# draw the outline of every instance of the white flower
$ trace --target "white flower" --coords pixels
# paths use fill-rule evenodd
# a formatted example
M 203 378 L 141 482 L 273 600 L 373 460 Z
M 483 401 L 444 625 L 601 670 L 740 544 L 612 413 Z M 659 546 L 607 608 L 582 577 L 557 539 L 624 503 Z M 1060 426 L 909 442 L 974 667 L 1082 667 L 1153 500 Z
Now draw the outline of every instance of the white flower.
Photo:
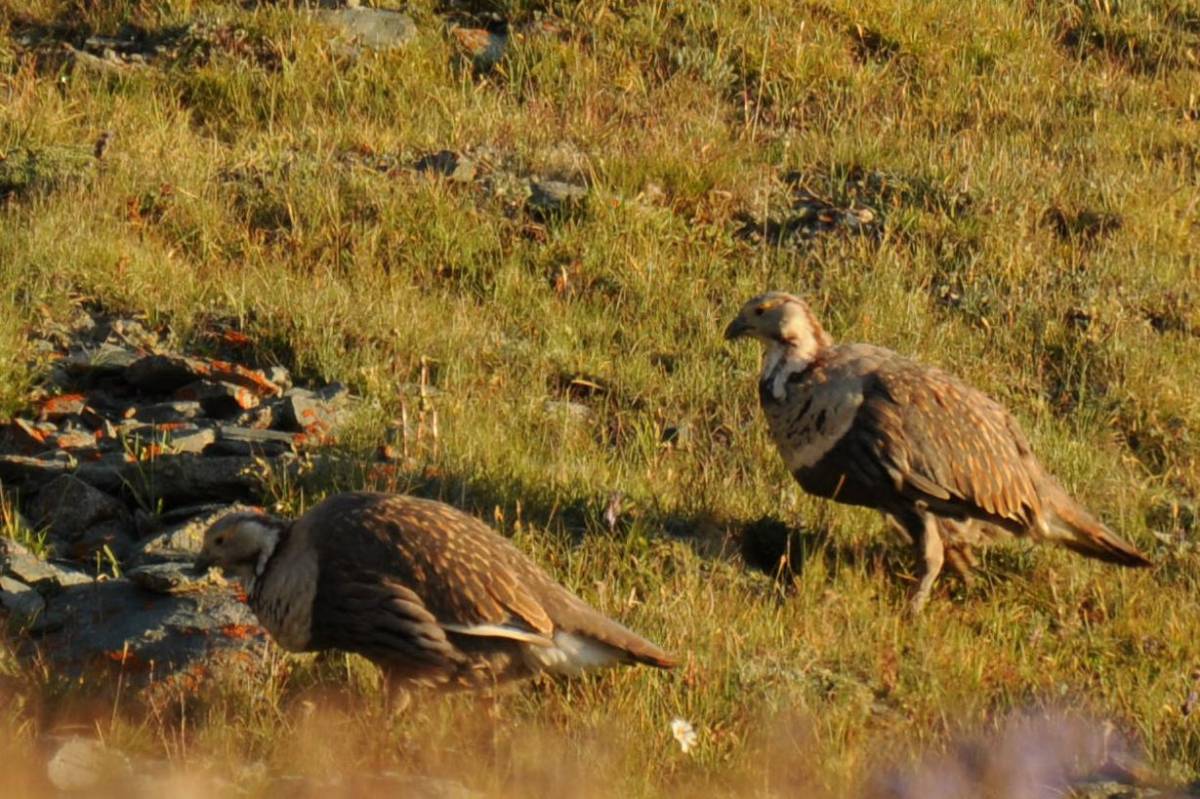
M 687 754 L 698 745 L 698 735 L 691 723 L 681 718 L 676 718 L 671 721 L 670 726 L 672 735 L 679 744 L 683 754 Z

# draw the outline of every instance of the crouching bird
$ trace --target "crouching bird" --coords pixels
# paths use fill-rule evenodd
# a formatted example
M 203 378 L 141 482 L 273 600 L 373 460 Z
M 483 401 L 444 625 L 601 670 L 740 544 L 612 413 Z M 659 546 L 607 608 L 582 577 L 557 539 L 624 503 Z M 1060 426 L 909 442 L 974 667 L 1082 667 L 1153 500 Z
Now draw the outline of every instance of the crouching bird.
M 765 346 L 758 394 L 774 441 L 789 470 L 806 492 L 838 502 L 881 510 L 909 535 L 924 568 L 912 602 L 914 612 L 925 606 L 945 559 L 963 573 L 973 562 L 971 546 L 1000 533 L 1056 542 L 1084 555 L 1126 566 L 1149 566 L 1151 561 L 1093 517 L 1039 464 L 1017 422 L 1000 404 L 946 372 L 915 362 L 887 349 L 867 344 L 834 344 L 802 299 L 773 291 L 750 299 L 724 331 L 726 340 L 752 336 Z
M 481 688 L 542 673 L 576 675 L 589 668 L 639 663 L 668 669 L 675 661 L 658 647 L 595 610 L 553 580 L 506 539 L 475 518 L 445 504 L 406 496 L 354 491 L 329 497 L 292 522 L 257 512 L 239 512 L 224 517 L 207 529 L 198 566 L 216 565 L 245 585 L 251 607 L 274 640 L 286 650 L 297 652 L 337 649 L 361 654 L 383 669 L 388 687 Z

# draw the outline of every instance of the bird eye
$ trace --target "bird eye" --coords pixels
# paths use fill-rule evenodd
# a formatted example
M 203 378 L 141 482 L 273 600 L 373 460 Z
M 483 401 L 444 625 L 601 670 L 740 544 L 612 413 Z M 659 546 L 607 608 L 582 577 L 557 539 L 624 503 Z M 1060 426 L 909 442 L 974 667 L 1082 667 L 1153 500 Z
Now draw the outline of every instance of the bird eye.
M 760 306 L 755 309 L 755 315 L 758 316 L 762 316 L 764 312 L 764 308 Z
M 219 536 L 215 538 L 214 543 L 219 546 L 225 543 L 225 536 Z

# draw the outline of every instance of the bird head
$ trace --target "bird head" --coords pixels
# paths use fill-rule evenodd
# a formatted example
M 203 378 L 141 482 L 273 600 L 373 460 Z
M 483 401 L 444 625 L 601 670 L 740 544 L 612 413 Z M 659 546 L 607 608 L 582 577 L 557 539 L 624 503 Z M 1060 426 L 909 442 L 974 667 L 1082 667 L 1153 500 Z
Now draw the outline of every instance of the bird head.
M 769 292 L 755 297 L 745 303 L 736 318 L 726 327 L 724 336 L 727 341 L 745 337 L 754 337 L 768 346 L 782 346 L 795 351 L 804 358 L 810 359 L 822 349 L 832 344 L 832 339 L 823 329 L 804 301 L 792 295 L 780 292 Z
M 224 516 L 212 524 L 205 533 L 202 549 L 196 560 L 196 569 L 204 570 L 215 565 L 228 575 L 236 578 L 248 585 L 259 575 L 278 543 L 280 534 L 287 524 L 282 520 L 268 515 L 260 511 L 239 511 Z

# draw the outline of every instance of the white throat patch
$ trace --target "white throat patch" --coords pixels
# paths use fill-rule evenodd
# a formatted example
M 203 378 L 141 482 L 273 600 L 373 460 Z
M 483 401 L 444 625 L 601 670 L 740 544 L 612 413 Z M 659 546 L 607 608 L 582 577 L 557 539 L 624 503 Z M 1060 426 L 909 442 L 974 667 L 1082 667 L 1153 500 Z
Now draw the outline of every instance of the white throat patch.
M 267 564 L 278 545 L 279 531 L 272 527 L 254 522 L 249 523 L 255 530 L 255 534 L 263 545 L 256 563 L 255 572 L 256 578 L 261 576 Z
M 767 384 L 772 398 L 777 401 L 783 401 L 787 394 L 787 381 L 791 375 L 804 371 L 812 361 L 812 356 L 805 357 L 793 347 L 777 342 L 770 342 L 764 353 L 762 370 L 760 381 Z
M 244 589 L 249 593 L 253 593 L 278 545 L 279 537 L 279 529 L 254 521 L 242 522 L 248 532 L 262 545 L 256 560 L 253 572 L 249 577 Z

